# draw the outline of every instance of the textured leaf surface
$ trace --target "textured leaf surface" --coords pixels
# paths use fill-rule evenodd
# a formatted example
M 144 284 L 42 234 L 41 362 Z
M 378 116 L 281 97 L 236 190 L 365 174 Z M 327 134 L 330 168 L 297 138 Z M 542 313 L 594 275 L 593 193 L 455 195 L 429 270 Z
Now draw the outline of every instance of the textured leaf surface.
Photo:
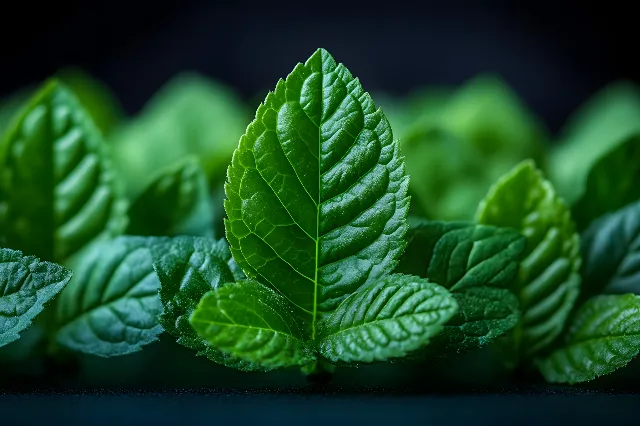
M 408 244 L 396 271 L 420 276 L 442 285 L 453 293 L 459 306 L 457 313 L 435 340 L 439 343 L 432 346 L 462 352 L 486 344 L 515 326 L 520 317 L 519 303 L 512 291 L 515 287 L 520 260 L 524 252 L 526 239 L 515 230 L 463 222 L 422 221 L 411 225 Z
M 64 261 L 83 247 L 98 238 L 121 232 L 126 223 L 123 208 L 100 134 L 73 94 L 58 83 L 52 81 L 45 85 L 35 96 L 5 136 L 0 149 L 0 228 L 5 246 L 12 247 L 34 255 L 44 260 L 60 262 Z
M 517 274 L 520 259 L 525 249 L 526 239 L 515 230 L 463 222 L 424 221 L 411 226 L 408 235 L 408 244 L 397 268 L 397 272 L 421 276 L 439 284 L 453 291 L 466 288 L 487 285 L 495 287 L 512 287 Z
M 510 290 L 485 286 L 460 289 L 452 293 L 459 307 L 456 315 L 446 324 L 441 333 L 434 338 L 433 349 L 446 355 L 450 351 L 461 353 L 486 345 L 515 327 L 521 317 L 518 298 Z
M 594 297 L 585 303 L 577 312 L 571 324 L 563 347 L 536 364 L 547 381 L 557 383 L 575 383 L 588 381 L 610 373 L 624 366 L 639 354 L 640 348 L 640 296 L 629 294 L 625 295 L 603 295 Z
M 170 236 L 187 235 L 209 237 L 213 237 L 213 208 L 206 177 L 199 163 L 196 159 L 191 158 L 161 172 L 132 204 L 129 209 L 129 224 L 126 232 L 131 235 L 152 236 Z
M 477 218 L 479 223 L 516 229 L 527 238 L 527 245 L 519 269 L 515 292 L 518 296 L 523 314 L 521 322 L 516 328 L 507 345 L 511 356 L 518 358 L 533 356 L 559 335 L 579 293 L 580 279 L 578 272 L 581 265 L 579 240 L 567 206 L 555 193 L 553 188 L 531 161 L 527 160 L 518 165 L 495 183 L 477 210 Z
M 640 179 L 640 133 L 626 139 L 617 146 L 598 159 L 588 174 L 585 191 L 582 196 L 572 207 L 572 214 L 579 230 L 584 230 L 594 220 L 606 213 L 612 212 L 640 199 L 640 187 L 637 183 Z
M 336 311 L 324 322 L 320 333 L 319 348 L 320 354 L 334 363 L 368 363 L 402 357 L 427 345 L 433 337 L 441 331 L 444 324 L 457 312 L 457 304 L 454 298 L 445 288 L 418 277 L 399 274 L 393 274 L 359 290 L 343 301 Z
M 264 370 L 263 366 L 239 359 L 210 346 L 207 341 L 198 335 L 189 322 L 190 317 L 203 296 L 210 291 L 218 288 L 227 283 L 231 283 L 245 277 L 232 259 L 225 241 L 199 237 L 179 236 L 163 244 L 154 245 L 151 250 L 154 261 L 154 268 L 161 283 L 159 295 L 164 309 L 158 320 L 165 330 L 176 337 L 178 343 L 217 363 L 243 370 Z
M 25 256 L 19 251 L 4 248 L 0 248 L 0 347 L 18 339 L 21 332 L 29 327 L 34 319 L 43 309 L 46 303 L 59 293 L 70 280 L 72 275 L 71 271 L 59 265 L 47 262 L 42 262 L 33 256 Z
M 408 180 L 397 142 L 393 138 L 389 122 L 344 66 L 337 64 L 327 51 L 320 49 L 304 64 L 298 64 L 286 80 L 279 81 L 274 92 L 269 93 L 240 142 L 228 171 L 225 206 L 228 219 L 225 226 L 233 257 L 248 276 L 270 285 L 296 306 L 310 336 L 314 337 L 316 320 L 334 310 L 344 298 L 362 286 L 392 271 L 403 249 L 409 199 L 407 195 Z
M 640 201 L 631 204 L 615 212 L 607 214 L 592 223 L 582 236 L 581 243 L 581 248 L 583 263 L 581 271 L 583 280 L 583 294 L 590 296 L 603 292 L 610 293 L 633 293 L 640 294 Z
M 114 157 L 118 170 L 127 182 L 127 193 L 132 196 L 139 194 L 158 170 L 171 166 L 177 160 L 190 156 L 198 157 L 211 184 L 224 181 L 226 168 L 231 158 L 233 151 L 251 118 L 250 113 L 239 97 L 232 89 L 198 74 L 190 73 L 181 73 L 162 86 L 136 117 L 118 129 L 110 140 L 114 148 Z
M 596 94 L 575 112 L 564 127 L 559 141 L 551 151 L 548 170 L 550 178 L 559 193 L 569 204 L 573 204 L 583 193 L 589 171 L 599 158 L 630 136 L 640 130 L 640 88 L 635 84 L 625 81 L 620 81 L 611 84 Z
M 306 346 L 303 328 L 293 313 L 293 308 L 283 296 L 272 289 L 258 282 L 245 280 L 210 291 L 204 296 L 191 316 L 190 322 L 199 335 L 215 348 L 243 360 L 263 366 L 266 370 L 306 364 L 314 360 L 313 354 Z
M 156 317 L 162 312 L 162 306 L 158 297 L 159 282 L 153 266 L 150 248 L 159 239 L 134 236 L 122 236 L 95 246 L 90 252 L 78 259 L 78 266 L 74 278 L 61 294 L 56 304 L 56 318 L 57 324 L 56 339 L 58 343 L 71 349 L 105 357 L 123 355 L 138 351 L 145 345 L 155 341 L 162 330 Z

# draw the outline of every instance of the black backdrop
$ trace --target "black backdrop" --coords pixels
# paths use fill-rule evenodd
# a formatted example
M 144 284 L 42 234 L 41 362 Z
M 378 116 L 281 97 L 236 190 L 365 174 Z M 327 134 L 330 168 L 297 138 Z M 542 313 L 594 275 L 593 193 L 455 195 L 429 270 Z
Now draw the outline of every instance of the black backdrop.
M 113 0 L 102 4 L 96 1 L 34 2 L 3 3 L 0 15 L 0 94 L 6 94 L 25 84 L 38 82 L 65 65 L 79 66 L 108 82 L 129 112 L 135 112 L 158 87 L 178 71 L 189 69 L 199 71 L 232 85 L 248 99 L 274 86 L 277 79 L 286 75 L 298 61 L 304 61 L 317 47 L 325 47 L 359 77 L 367 90 L 382 89 L 403 94 L 418 84 L 457 84 L 481 71 L 497 72 L 506 79 L 553 131 L 557 130 L 575 106 L 606 83 L 619 78 L 640 79 L 632 4 L 617 0 L 590 4 L 586 1 L 555 0 L 487 1 L 421 1 L 375 0 L 367 3 L 314 1 L 254 3 L 229 2 L 219 3 L 190 0 L 142 3 L 131 0 Z

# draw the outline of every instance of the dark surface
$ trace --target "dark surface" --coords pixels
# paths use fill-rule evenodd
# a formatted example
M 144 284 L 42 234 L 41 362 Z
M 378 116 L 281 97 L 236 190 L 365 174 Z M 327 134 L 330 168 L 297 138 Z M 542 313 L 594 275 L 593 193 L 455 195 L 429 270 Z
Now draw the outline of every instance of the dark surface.
M 3 65 L 0 69 L 0 95 L 45 78 L 61 67 L 72 65 L 82 67 L 108 83 L 130 113 L 137 111 L 159 86 L 181 70 L 196 70 L 232 85 L 248 100 L 261 94 L 319 47 L 327 48 L 341 62 L 345 63 L 369 91 L 386 90 L 404 94 L 413 87 L 431 84 L 459 84 L 480 72 L 495 72 L 504 77 L 553 131 L 557 130 L 579 103 L 607 83 L 622 78 L 640 80 L 640 64 L 636 59 L 636 26 L 632 3 L 619 0 L 596 3 L 571 0 L 476 1 L 366 2 L 266 2 L 200 2 L 193 0 L 154 3 L 114 0 L 109 2 L 79 1 L 33 4 L 26 2 L 13 3 L 11 14 L 2 14 L 11 25 L 0 26 L 0 44 Z
M 157 393 L 115 392 L 104 392 L 31 395 L 0 395 L 0 408 L 3 424 L 48 424 L 52 423 L 70 425 L 82 424 L 101 425 L 126 424 L 138 425 L 191 424 L 301 424 L 308 425 L 369 424 L 397 424 L 404 425 L 423 424 L 525 425 L 556 424 L 624 424 L 636 418 L 640 395 L 587 392 L 563 388 L 555 389 L 533 387 L 497 393 L 466 393 L 455 395 L 424 395 L 388 393 L 383 390 L 359 389 L 338 389 L 323 392 L 259 391 L 166 391 Z

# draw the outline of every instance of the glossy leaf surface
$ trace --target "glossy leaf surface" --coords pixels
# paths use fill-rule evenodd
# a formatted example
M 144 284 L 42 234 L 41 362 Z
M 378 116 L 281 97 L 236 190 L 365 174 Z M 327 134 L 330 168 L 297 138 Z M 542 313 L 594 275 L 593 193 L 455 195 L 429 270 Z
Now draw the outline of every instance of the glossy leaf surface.
M 248 362 L 258 364 L 266 370 L 307 364 L 316 358 L 305 342 L 305 334 L 299 321 L 293 313 L 293 307 L 282 295 L 262 284 L 252 281 L 243 280 L 211 291 L 204 296 L 191 316 L 190 322 L 199 335 L 213 347 L 233 356 Z
M 640 353 L 640 296 L 627 294 L 625 295 L 603 295 L 592 298 L 579 309 L 570 325 L 564 346 L 536 364 L 547 381 L 555 383 L 575 383 L 588 381 L 610 373 L 624 366 Z
M 319 351 L 322 356 L 335 363 L 366 363 L 387 360 L 406 356 L 412 352 L 423 348 L 442 330 L 444 325 L 456 312 L 458 307 L 454 298 L 445 288 L 418 277 L 399 274 L 392 274 L 356 292 L 346 299 L 322 326 L 319 343 Z
M 304 64 L 298 64 L 288 78 L 279 81 L 274 91 L 269 93 L 240 142 L 228 171 L 225 206 L 228 219 L 224 225 L 233 257 L 248 276 L 271 286 L 283 295 L 295 306 L 309 336 L 314 338 L 317 319 L 333 311 L 352 292 L 392 271 L 403 248 L 409 199 L 407 195 L 408 180 L 397 142 L 393 137 L 388 121 L 359 83 L 342 64 L 337 64 L 326 50 L 320 49 Z

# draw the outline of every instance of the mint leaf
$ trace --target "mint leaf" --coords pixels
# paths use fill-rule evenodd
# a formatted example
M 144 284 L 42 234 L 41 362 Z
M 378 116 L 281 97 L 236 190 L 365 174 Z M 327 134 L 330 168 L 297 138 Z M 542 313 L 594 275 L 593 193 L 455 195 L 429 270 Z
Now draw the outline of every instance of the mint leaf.
M 373 282 L 393 270 L 404 248 L 409 200 L 407 194 L 408 180 L 397 142 L 384 115 L 345 67 L 336 63 L 326 50 L 318 49 L 305 64 L 298 64 L 286 80 L 279 81 L 274 92 L 269 93 L 240 142 L 228 171 L 225 229 L 233 257 L 249 277 L 268 284 L 285 296 L 295 307 L 310 337 L 314 338 L 317 320 L 333 311 L 350 294 L 365 284 Z
M 159 89 L 138 115 L 116 131 L 110 139 L 114 150 L 114 160 L 119 171 L 127 183 L 127 191 L 130 196 L 139 194 L 158 170 L 172 166 L 177 160 L 190 156 L 198 157 L 208 178 L 210 184 L 224 181 L 225 171 L 233 152 L 251 117 L 244 104 L 236 93 L 229 88 L 198 74 L 189 72 L 177 75 Z
M 592 221 L 606 213 L 615 211 L 640 198 L 640 189 L 636 183 L 640 178 L 640 134 L 635 134 L 624 141 L 598 159 L 594 165 L 589 171 L 586 184 L 586 190 L 572 208 L 572 213 L 579 230 L 584 230 Z
M 240 281 L 209 292 L 203 297 L 190 318 L 190 323 L 202 338 L 214 347 L 230 355 L 252 363 L 260 364 L 266 370 L 306 364 L 313 361 L 315 357 L 304 342 L 304 332 L 301 325 L 293 314 L 293 308 L 283 296 L 262 284 L 252 281 Z
M 70 349 L 104 357 L 124 355 L 138 351 L 144 346 L 156 340 L 162 329 L 156 317 L 162 312 L 162 306 L 158 297 L 159 282 L 153 267 L 152 257 L 149 249 L 153 244 L 158 243 L 160 239 L 131 236 L 121 236 L 93 247 L 91 251 L 79 258 L 75 276 L 61 294 L 56 304 L 56 326 L 55 338 L 58 343 Z
M 620 81 L 609 85 L 593 96 L 572 115 L 563 130 L 558 142 L 552 151 L 549 159 L 548 170 L 550 178 L 559 193 L 569 204 L 573 204 L 584 192 L 588 172 L 601 156 L 640 130 L 640 89 L 635 83 Z
M 583 234 L 581 241 L 581 250 L 584 261 L 581 270 L 583 281 L 583 294 L 588 297 L 602 292 L 611 293 L 635 293 L 640 294 L 640 200 L 614 212 L 606 214 L 592 223 Z
M 206 177 L 197 159 L 189 158 L 188 159 L 162 171 L 135 200 L 129 208 L 129 224 L 127 230 L 127 234 L 146 236 L 166 236 L 189 235 L 209 237 L 213 237 L 213 208 Z
M 528 240 L 520 266 L 514 291 L 518 296 L 523 314 L 522 319 L 505 345 L 509 357 L 515 361 L 532 356 L 544 349 L 559 335 L 579 293 L 580 279 L 578 272 L 581 264 L 578 235 L 566 204 L 555 193 L 553 188 L 530 159 L 522 162 L 496 182 L 478 208 L 477 219 L 479 223 L 516 229 Z
M 443 326 L 457 311 L 457 302 L 445 288 L 418 277 L 399 274 L 393 274 L 357 291 L 343 301 L 331 316 L 323 323 L 318 344 L 320 354 L 334 363 L 367 363 L 403 357 L 426 346 L 434 336 L 442 330 Z
M 121 232 L 126 222 L 121 201 L 102 138 L 90 118 L 72 93 L 56 81 L 50 81 L 34 96 L 6 134 L 0 149 L 0 231 L 5 245 L 33 254 L 45 260 L 63 262 L 91 242 Z
M 408 245 L 395 272 L 421 276 L 454 291 L 466 288 L 487 285 L 506 288 L 511 286 L 519 267 L 519 260 L 525 249 L 526 240 L 516 230 L 463 222 L 424 221 L 412 225 L 408 234 Z
M 588 381 L 610 373 L 624 366 L 640 353 L 640 296 L 627 294 L 625 295 L 601 295 L 588 300 L 577 312 L 570 325 L 564 346 L 554 352 L 548 357 L 537 362 L 537 366 L 547 381 L 555 383 L 576 383 Z
M 8 344 L 20 338 L 20 333 L 29 327 L 34 319 L 43 309 L 65 286 L 73 276 L 71 271 L 59 265 L 47 262 L 42 262 L 33 256 L 25 256 L 19 251 L 4 248 L 0 248 L 0 347 Z
M 498 155 L 509 157 L 513 162 L 530 157 L 542 162 L 543 149 L 547 138 L 547 133 L 542 124 L 532 113 L 512 89 L 496 75 L 484 74 L 472 79 L 456 92 L 442 108 L 442 122 L 444 127 L 459 137 L 470 142 L 483 156 L 490 157 Z
M 225 241 L 199 237 L 180 236 L 171 239 L 166 243 L 154 245 L 151 250 L 154 261 L 154 268 L 161 283 L 159 295 L 164 309 L 158 320 L 165 330 L 176 337 L 178 343 L 213 361 L 226 366 L 248 371 L 265 370 L 263 366 L 234 357 L 209 345 L 207 341 L 198 335 L 189 322 L 190 317 L 205 294 L 227 283 L 231 283 L 244 277 L 232 258 Z
M 514 327 L 520 318 L 519 302 L 512 291 L 526 242 L 525 238 L 514 230 L 462 222 L 423 221 L 412 224 L 409 233 L 409 242 L 396 271 L 421 276 L 448 288 L 453 294 L 459 306 L 458 312 L 445 326 L 443 331 L 435 338 L 432 346 L 441 352 L 451 351 L 462 352 L 485 345 Z
M 432 347 L 442 355 L 447 356 L 450 352 L 463 353 L 487 345 L 514 328 L 517 324 L 521 317 L 519 302 L 515 294 L 507 289 L 484 286 L 459 289 L 452 293 L 459 307 L 457 314 L 447 323 L 440 334 L 434 338 Z

